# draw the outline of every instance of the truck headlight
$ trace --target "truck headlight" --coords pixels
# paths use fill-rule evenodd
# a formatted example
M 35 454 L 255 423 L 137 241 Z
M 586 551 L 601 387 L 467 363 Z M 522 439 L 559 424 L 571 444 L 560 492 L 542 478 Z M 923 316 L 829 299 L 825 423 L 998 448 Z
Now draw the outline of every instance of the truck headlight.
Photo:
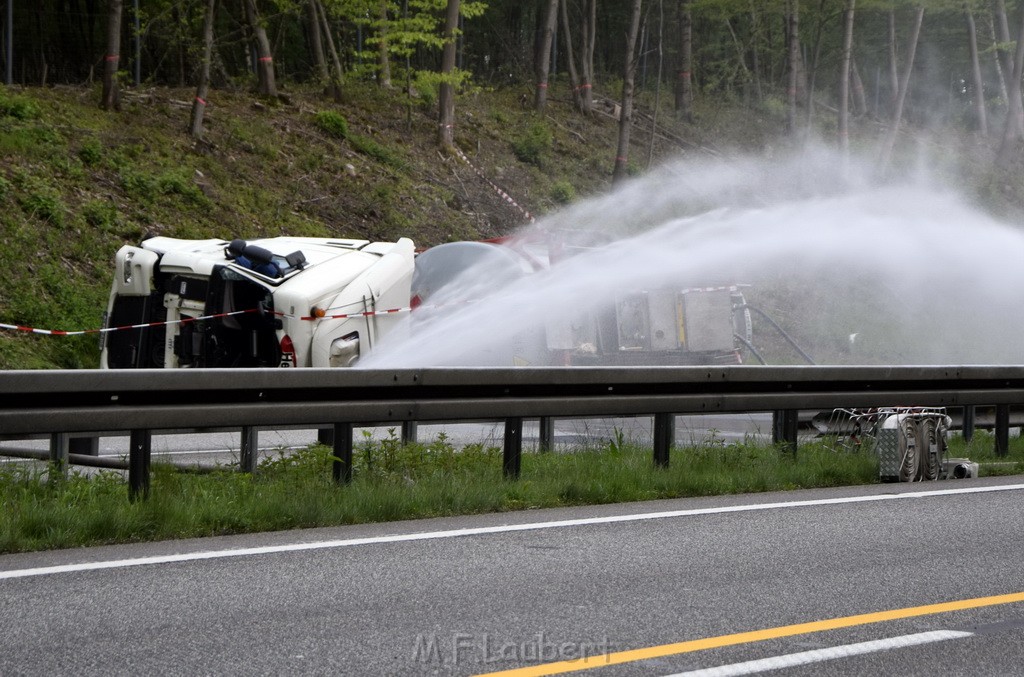
M 331 344 L 329 358 L 329 363 L 331 367 L 350 367 L 359 359 L 359 337 L 357 332 L 354 332 L 334 340 Z
M 124 286 L 127 286 L 131 284 L 133 278 L 132 261 L 134 255 L 134 251 L 129 251 L 125 256 L 123 262 L 123 270 L 122 268 Z

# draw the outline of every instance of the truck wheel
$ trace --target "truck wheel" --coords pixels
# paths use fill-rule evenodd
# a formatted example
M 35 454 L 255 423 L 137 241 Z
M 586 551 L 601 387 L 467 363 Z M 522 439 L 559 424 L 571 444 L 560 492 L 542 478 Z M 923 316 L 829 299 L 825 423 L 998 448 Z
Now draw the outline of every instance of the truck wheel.
M 937 480 L 941 472 L 944 438 L 940 438 L 939 426 L 934 418 L 923 418 L 918 425 L 918 439 L 920 470 L 920 476 L 922 480 L 930 481 Z
M 898 479 L 902 482 L 909 482 L 916 481 L 920 476 L 920 462 L 919 457 L 920 451 L 918 443 L 918 428 L 914 420 L 905 416 L 898 427 L 898 442 L 901 461 Z

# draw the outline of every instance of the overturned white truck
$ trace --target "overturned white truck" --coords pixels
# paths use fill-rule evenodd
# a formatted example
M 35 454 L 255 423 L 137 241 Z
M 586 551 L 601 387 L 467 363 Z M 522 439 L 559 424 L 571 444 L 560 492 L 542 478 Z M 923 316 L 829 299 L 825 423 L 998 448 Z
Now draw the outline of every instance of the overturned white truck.
M 107 328 L 129 327 L 133 328 L 108 332 L 101 347 L 102 368 L 258 367 L 350 367 L 375 341 L 399 325 L 399 318 L 369 314 L 371 310 L 408 306 L 414 262 L 413 241 L 404 238 L 394 243 L 375 243 L 364 240 L 281 237 L 257 241 L 191 240 L 154 237 L 137 246 L 123 246 L 116 255 L 116 269 L 105 320 Z
M 102 368 L 269 367 L 351 367 L 387 334 L 411 331 L 399 312 L 429 303 L 438 291 L 472 266 L 484 266 L 491 280 L 520 276 L 552 264 L 552 258 L 499 242 L 460 242 L 437 246 L 417 256 L 409 238 L 387 243 L 353 239 L 279 237 L 256 240 L 190 240 L 156 237 L 119 249 L 100 355 Z M 735 288 L 667 288 L 622 291 L 597 311 L 559 325 L 551 322 L 531 342 L 527 364 L 714 364 L 741 362 L 739 347 L 750 342 L 750 316 L 741 292 Z

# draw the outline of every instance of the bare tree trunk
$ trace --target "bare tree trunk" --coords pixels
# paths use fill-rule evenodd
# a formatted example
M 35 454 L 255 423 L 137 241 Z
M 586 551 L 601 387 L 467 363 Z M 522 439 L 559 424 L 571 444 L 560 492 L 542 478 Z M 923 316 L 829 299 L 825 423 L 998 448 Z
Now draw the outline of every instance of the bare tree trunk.
M 594 80 L 594 56 L 597 28 L 597 0 L 587 0 L 587 15 L 584 21 L 584 48 L 582 64 L 582 113 L 591 114 L 593 110 L 593 93 L 592 88 Z
M 813 123 L 815 108 L 815 99 L 816 85 L 822 49 L 822 35 L 828 18 L 824 11 L 826 0 L 819 0 L 818 17 L 815 27 L 812 52 L 812 59 L 809 70 L 809 75 L 805 75 L 806 80 L 805 85 L 806 94 L 799 100 L 806 102 L 806 123 L 808 130 Z
M 851 58 L 852 89 L 854 105 L 853 108 L 856 117 L 865 115 L 867 111 L 867 103 L 865 89 L 856 60 Z
M 258 61 L 256 67 L 258 78 L 258 90 L 261 95 L 269 97 L 277 97 L 274 68 L 270 45 L 265 29 L 260 21 L 256 6 L 256 0 L 244 0 L 247 21 L 253 34 L 256 44 Z
M 896 37 L 896 24 L 895 9 L 890 9 L 888 13 L 889 41 L 889 51 L 890 103 L 888 112 L 892 115 L 895 109 L 898 95 L 899 87 L 898 59 Z
M 382 88 L 389 89 L 392 87 L 390 66 L 387 4 L 387 0 L 381 0 L 379 4 L 379 25 L 378 34 L 379 42 L 378 47 L 379 83 Z
M 1013 64 L 1012 57 L 1006 46 L 1012 42 L 1010 34 L 1008 19 L 1004 0 L 995 0 L 993 10 L 997 39 L 997 46 L 995 51 L 999 59 L 1002 70 L 1006 73 L 1011 73 L 1013 69 Z
M 796 134 L 797 128 L 797 117 L 799 65 L 799 0 L 788 0 L 788 12 L 787 31 L 789 70 L 787 94 L 787 132 L 792 135 Z
M 750 5 L 751 27 L 751 65 L 753 76 L 755 99 L 759 105 L 763 100 L 763 95 L 761 77 L 761 59 L 760 55 L 761 21 L 754 0 L 751 0 Z
M 925 8 L 921 6 L 917 10 L 908 47 L 903 73 L 899 83 L 895 109 L 892 120 L 881 150 L 879 165 L 882 174 L 887 173 L 898 133 L 907 92 L 909 88 L 909 82 L 912 72 L 914 60 Z
M 1008 94 L 1007 85 L 1004 73 L 1003 61 L 998 48 L 999 40 L 997 36 L 994 18 L 992 13 L 989 13 L 989 26 L 992 43 L 993 62 L 997 73 L 1000 89 L 1003 101 L 1008 101 Z
M 692 0 L 679 0 L 678 4 L 679 20 L 679 57 L 680 61 L 675 90 L 675 109 L 678 118 L 692 123 L 693 115 L 692 66 L 693 62 L 692 45 L 692 14 L 691 10 Z
M 1022 104 L 1021 79 L 1024 74 L 1024 9 L 1021 9 L 1021 19 L 1009 88 L 1008 110 L 1002 137 L 995 164 L 1002 169 L 1008 167 L 1014 155 L 1015 143 L 1021 136 L 1017 124 L 1023 106 Z
M 558 6 L 559 0 L 547 0 L 547 8 L 540 38 L 537 42 L 534 61 L 536 78 L 535 93 L 535 110 L 539 112 L 543 111 L 546 104 L 551 56 L 554 32 L 556 27 Z
M 207 99 L 214 31 L 214 20 L 216 8 L 216 0 L 208 0 L 203 27 L 203 54 L 195 98 L 193 102 L 190 129 L 190 133 L 193 138 L 198 139 L 202 138 L 204 113 L 207 103 Z
M 625 178 L 628 166 L 628 158 L 633 106 L 634 89 L 636 65 L 636 57 L 635 53 L 641 13 L 642 0 L 633 0 L 629 33 L 627 37 L 625 65 L 623 77 L 621 110 L 619 122 L 619 134 L 617 150 L 612 178 L 613 184 L 619 183 Z
M 340 103 L 342 99 L 342 68 L 340 60 L 335 44 L 329 21 L 328 20 L 322 3 L 318 0 L 313 0 L 317 6 L 318 13 L 323 31 L 324 37 L 326 38 L 333 65 L 332 73 L 330 83 L 331 91 L 334 101 Z
M 321 82 L 326 83 L 329 78 L 329 72 L 325 55 L 322 38 L 318 13 L 317 4 L 315 0 L 307 0 L 307 17 L 310 45 L 311 50 L 314 58 L 317 76 Z
M 108 0 L 107 25 L 107 49 L 104 64 L 102 100 L 100 106 L 105 110 L 120 110 L 120 102 L 117 75 L 119 62 L 121 23 L 123 0 Z
M 454 146 L 454 100 L 455 90 L 453 83 L 448 79 L 454 72 L 456 56 L 456 32 L 458 24 L 460 5 L 460 0 L 448 0 L 444 32 L 444 43 L 441 66 L 442 81 L 439 90 L 439 145 L 443 148 L 448 148 Z
M 563 41 L 565 46 L 567 68 L 571 87 L 574 104 L 578 110 L 582 110 L 582 98 L 579 79 L 579 75 L 576 65 L 576 56 L 572 38 L 572 32 L 570 27 L 567 4 L 569 0 L 560 0 L 560 12 Z
M 653 162 L 654 148 L 658 130 L 658 114 L 660 110 L 660 103 L 662 80 L 663 58 L 664 60 L 663 45 L 664 21 L 664 0 L 658 0 L 659 19 L 658 28 L 658 45 L 657 49 L 658 59 L 655 100 L 651 126 L 651 134 L 647 165 L 649 169 Z
M 749 94 L 749 85 L 752 80 L 750 71 L 746 63 L 746 52 L 744 46 L 740 41 L 732 24 L 732 19 L 727 17 L 725 23 L 733 43 L 736 50 L 736 59 L 739 69 L 742 73 L 742 84 L 745 97 Z
M 839 99 L 838 130 L 840 151 L 845 161 L 849 154 L 849 102 L 851 59 L 853 39 L 855 0 L 849 0 L 845 11 L 843 48 L 841 64 Z
M 1013 56 L 1002 45 L 1008 45 L 1013 41 L 1010 34 L 1006 9 L 1004 0 L 996 0 L 994 12 L 998 33 L 999 46 L 997 52 L 1001 62 L 1001 74 L 1012 74 L 1014 67 Z M 1024 107 L 1017 106 L 1012 100 L 1013 83 L 1004 86 L 1003 92 L 1008 103 L 1008 115 L 1016 111 L 1016 134 L 1024 137 Z
M 968 5 L 965 12 L 968 30 L 969 44 L 976 115 L 979 133 L 983 136 L 988 136 L 987 112 L 984 93 L 984 82 L 981 71 L 977 41 L 976 26 L 973 13 Z

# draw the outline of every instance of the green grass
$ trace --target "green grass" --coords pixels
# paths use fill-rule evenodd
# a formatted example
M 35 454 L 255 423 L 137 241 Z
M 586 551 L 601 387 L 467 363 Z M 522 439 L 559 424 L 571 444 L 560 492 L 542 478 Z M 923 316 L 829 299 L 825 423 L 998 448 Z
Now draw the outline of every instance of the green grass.
M 443 434 L 430 443 L 402 445 L 392 430 L 385 440 L 364 439 L 354 450 L 352 483 L 342 487 L 331 482 L 331 449 L 319 445 L 264 457 L 255 475 L 242 474 L 227 466 L 204 474 L 182 472 L 165 465 L 154 465 L 150 499 L 130 503 L 123 473 L 106 471 L 90 475 L 77 471 L 51 479 L 41 464 L 0 463 L 0 553 L 242 533 L 541 508 L 867 484 L 878 482 L 878 459 L 868 451 L 839 448 L 828 440 L 801 444 L 796 457 L 775 447 L 750 441 L 728 446 L 713 438 L 695 446 L 674 449 L 668 469 L 654 468 L 651 451 L 619 436 L 602 446 L 565 452 L 524 454 L 520 480 L 503 479 L 501 449 L 474 443 L 458 450 Z M 995 457 L 992 434 L 980 430 L 969 445 L 959 436 L 950 437 L 949 457 L 967 457 L 981 463 L 981 476 L 1024 473 L 1024 438 L 1012 438 L 1007 457 Z
M 948 458 L 967 458 L 980 464 L 980 476 L 1014 475 L 1024 473 L 1024 437 L 1012 437 L 1009 441 L 1009 447 L 1007 455 L 1002 457 L 996 456 L 994 450 L 995 446 L 993 433 L 989 431 L 979 430 L 974 435 L 970 443 L 965 442 L 960 435 L 949 437 Z
M 22 464 L 0 464 L 0 553 L 115 543 L 326 526 L 525 509 L 871 483 L 877 480 L 877 461 L 866 454 L 833 452 L 820 444 L 804 445 L 796 459 L 774 447 L 751 444 L 724 446 L 716 443 L 674 451 L 669 469 L 654 469 L 650 450 L 627 444 L 565 453 L 525 453 L 519 481 L 503 480 L 501 450 L 476 444 L 457 450 L 443 435 L 430 444 L 401 445 L 394 436 L 381 442 L 364 441 L 354 452 L 354 482 L 342 487 L 331 483 L 331 451 L 322 445 L 265 458 L 254 476 L 225 469 L 208 474 L 183 473 L 166 466 L 155 465 L 150 499 L 129 503 L 123 475 L 108 471 L 91 476 L 75 472 L 49 482 L 45 471 Z

